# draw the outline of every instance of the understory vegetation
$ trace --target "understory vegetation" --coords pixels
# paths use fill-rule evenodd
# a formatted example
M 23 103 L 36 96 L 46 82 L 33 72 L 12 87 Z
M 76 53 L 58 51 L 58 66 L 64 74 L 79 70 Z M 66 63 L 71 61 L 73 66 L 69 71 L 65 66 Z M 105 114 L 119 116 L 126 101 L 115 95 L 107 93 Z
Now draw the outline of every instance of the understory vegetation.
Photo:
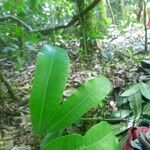
M 0 149 L 7 150 L 65 150 L 130 150 L 126 147 L 137 148 L 140 144 L 140 150 L 148 150 L 150 147 L 150 137 L 148 132 L 150 124 L 150 61 L 150 44 L 149 40 L 150 36 L 149 28 L 150 6 L 149 1 L 139 0 L 38 0 L 1 0 L 0 3 Z M 132 132 L 139 136 L 132 138 Z

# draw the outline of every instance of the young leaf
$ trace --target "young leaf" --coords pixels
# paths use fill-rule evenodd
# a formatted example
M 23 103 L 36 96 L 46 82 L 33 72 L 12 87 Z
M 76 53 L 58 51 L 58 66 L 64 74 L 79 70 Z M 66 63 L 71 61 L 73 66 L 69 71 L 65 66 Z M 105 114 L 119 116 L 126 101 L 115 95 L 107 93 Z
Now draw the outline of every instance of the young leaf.
M 117 111 L 112 112 L 111 117 L 118 118 L 124 118 L 130 115 L 131 111 L 129 110 L 122 109 Z
M 140 84 L 138 84 L 140 83 L 136 84 L 131 87 L 121 94 L 122 97 L 126 97 L 130 96 L 134 94 L 140 90 Z
M 83 136 L 76 134 L 69 135 L 61 137 L 60 137 L 56 139 L 51 142 L 47 143 L 44 147 L 43 150 L 79 150 L 83 149 L 81 150 L 118 150 L 118 144 L 119 144 L 117 139 L 114 134 L 109 124 L 105 122 L 102 122 L 94 126 Z
M 149 100 L 150 100 L 150 87 L 146 84 L 142 82 L 140 84 L 140 89 L 143 96 Z
M 39 54 L 38 53 L 36 68 L 34 81 L 31 94 L 30 102 L 31 116 L 33 127 L 36 133 L 40 134 L 44 132 L 45 132 L 48 127 L 50 121 L 51 115 L 55 112 L 57 107 L 59 106 L 61 98 L 62 98 L 63 91 L 65 87 L 66 81 L 68 77 L 69 71 L 69 59 L 66 51 L 63 49 L 56 47 L 48 45 L 46 45 L 46 47 L 45 45 Z
M 143 113 L 141 114 L 145 115 L 150 116 L 150 103 L 148 103 L 144 106 L 143 111 Z
M 129 100 L 130 106 L 132 110 L 133 114 L 136 119 L 139 119 L 141 114 L 142 108 L 142 99 L 141 94 L 142 93 L 138 92 L 133 95 L 129 97 Z
M 111 89 L 111 85 L 108 79 L 103 76 L 99 76 L 91 80 L 84 84 L 71 95 L 66 101 L 66 102 L 59 107 L 54 116 L 53 119 L 49 125 L 49 130 L 47 131 L 54 131 L 65 128 L 65 127 L 69 125 L 78 119 L 85 113 L 92 108 L 102 103 L 102 101 L 110 91 Z

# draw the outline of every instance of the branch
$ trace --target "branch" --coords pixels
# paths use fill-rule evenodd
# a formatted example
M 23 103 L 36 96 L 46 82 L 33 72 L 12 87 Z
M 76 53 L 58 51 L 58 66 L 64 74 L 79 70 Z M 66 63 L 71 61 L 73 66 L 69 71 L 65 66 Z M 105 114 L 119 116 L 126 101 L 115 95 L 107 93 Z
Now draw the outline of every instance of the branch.
M 78 14 L 73 17 L 66 25 L 63 25 L 57 26 L 53 28 L 49 28 L 38 30 L 33 31 L 36 32 L 40 32 L 41 34 L 45 34 L 46 35 L 52 32 L 52 31 L 56 31 L 60 29 L 68 28 L 69 27 L 79 20 L 80 17 L 86 14 L 96 6 L 101 0 L 94 0 L 90 5 Z
M 70 27 L 72 25 L 80 19 L 78 18 L 86 14 L 96 6 L 101 0 L 94 0 L 90 5 L 78 14 L 73 17 L 67 24 L 62 25 L 51 28 L 51 27 L 40 29 L 36 29 L 34 30 L 28 25 L 21 20 L 14 16 L 8 16 L 0 18 L 0 22 L 5 22 L 3 21 L 11 20 L 15 21 L 19 24 L 23 26 L 26 30 L 32 33 L 35 33 L 40 32 L 42 34 L 46 35 L 51 33 L 51 32 L 66 28 Z
M 33 32 L 32 28 L 28 25 L 18 18 L 14 16 L 8 16 L 0 18 L 0 22 L 5 22 L 3 21 L 11 20 L 16 22 L 20 25 L 24 27 L 24 28 L 30 32 Z
M 81 118 L 81 120 L 86 121 L 106 121 L 115 123 L 118 122 L 127 122 L 128 120 L 129 119 L 119 118 L 107 118 L 98 117 L 94 118 Z

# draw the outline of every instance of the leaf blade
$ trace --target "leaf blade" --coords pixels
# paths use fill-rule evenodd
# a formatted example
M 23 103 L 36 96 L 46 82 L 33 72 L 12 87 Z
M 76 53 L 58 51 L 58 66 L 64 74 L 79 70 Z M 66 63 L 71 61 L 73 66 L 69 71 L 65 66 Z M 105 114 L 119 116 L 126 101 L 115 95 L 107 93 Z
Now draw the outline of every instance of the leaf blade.
M 82 149 L 87 150 L 97 150 L 101 149 L 106 150 L 115 150 L 117 149 L 118 141 L 116 137 L 115 139 L 115 136 L 110 126 L 107 122 L 102 122 L 94 126 L 88 131 L 84 137 L 84 146 L 86 147 Z
M 140 118 L 142 111 L 142 99 L 141 94 L 142 93 L 138 92 L 133 95 L 129 97 L 129 103 L 132 110 L 134 116 L 136 120 L 136 121 Z
M 101 103 L 102 103 L 102 101 L 111 90 L 111 85 L 108 79 L 103 76 L 99 76 L 94 79 L 91 80 L 84 84 L 72 94 L 64 104 L 60 106 L 55 115 L 52 121 L 50 122 L 53 122 L 49 125 L 50 127 L 48 131 L 53 131 L 58 130 L 64 128 L 78 119 L 86 112 L 90 109 L 96 106 Z
M 140 83 L 136 84 L 132 86 L 120 95 L 123 97 L 128 97 L 134 94 L 140 90 Z
M 150 87 L 146 84 L 142 82 L 141 83 L 140 89 L 143 96 L 149 100 L 150 100 Z
M 48 144 L 46 146 L 43 150 L 47 150 L 51 149 L 52 150 L 58 150 L 56 149 L 62 150 L 66 149 L 67 150 L 100 150 L 98 149 L 107 150 L 118 150 L 118 144 L 119 144 L 117 139 L 114 134 L 109 124 L 105 122 L 102 122 L 92 127 L 88 131 L 85 135 L 86 136 L 81 136 L 78 134 L 73 134 L 65 136 L 60 137 L 52 141 Z
M 59 105 L 62 97 L 63 91 L 65 87 L 66 81 L 68 77 L 69 71 L 69 59 L 67 54 L 66 51 L 60 48 L 51 46 L 50 45 L 46 45 L 46 47 L 45 45 L 39 54 L 38 53 L 36 68 L 34 81 L 31 94 L 30 102 L 31 116 L 33 127 L 35 131 L 35 132 L 40 134 L 46 131 L 50 120 L 50 116 L 56 109 Z

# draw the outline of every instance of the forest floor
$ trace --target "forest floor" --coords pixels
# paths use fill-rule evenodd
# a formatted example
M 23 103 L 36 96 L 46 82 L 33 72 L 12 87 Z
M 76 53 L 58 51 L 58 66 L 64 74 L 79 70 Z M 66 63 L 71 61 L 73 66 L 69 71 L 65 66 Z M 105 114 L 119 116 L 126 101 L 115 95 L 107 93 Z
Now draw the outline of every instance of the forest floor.
M 144 52 L 144 30 L 143 26 L 135 24 L 128 27 L 121 32 L 113 25 L 109 30 L 109 37 L 108 37 L 102 41 L 98 41 L 98 45 L 99 47 L 97 53 L 95 53 L 99 55 L 99 60 L 93 60 L 93 66 L 87 70 L 83 66 L 79 60 L 76 51 L 78 47 L 77 41 L 73 41 L 67 44 L 68 49 L 71 56 L 75 56 L 75 60 L 71 59 L 71 71 L 66 90 L 64 92 L 64 97 L 70 95 L 73 90 L 86 80 L 88 80 L 95 76 L 99 74 L 105 74 L 112 81 L 114 88 L 108 101 L 106 106 L 105 111 L 109 108 L 109 112 L 113 111 L 114 107 L 111 103 L 115 103 L 117 96 L 124 91 L 125 88 L 130 84 L 136 83 L 137 81 L 150 80 L 150 70 L 144 69 L 141 66 L 141 61 L 145 59 L 150 60 L 150 57 L 146 54 L 140 52 Z M 37 150 L 39 145 L 37 140 L 35 140 L 35 136 L 33 135 L 31 122 L 30 119 L 30 113 L 28 105 L 30 94 L 33 75 L 35 68 L 35 61 L 23 67 L 19 70 L 16 70 L 14 64 L 7 60 L 3 60 L 3 72 L 7 79 L 11 84 L 14 90 L 17 97 L 18 97 L 18 101 L 12 99 L 8 93 L 6 88 L 3 84 L 4 94 L 2 102 L 3 103 L 0 107 L 0 146 L 0 150 L 29 150 L 33 149 Z M 79 126 L 72 126 L 67 129 L 67 133 L 76 132 L 80 133 L 85 131 L 91 124 L 84 122 Z M 88 113 L 87 113 L 86 117 L 98 116 L 99 114 L 97 109 L 94 109 Z

